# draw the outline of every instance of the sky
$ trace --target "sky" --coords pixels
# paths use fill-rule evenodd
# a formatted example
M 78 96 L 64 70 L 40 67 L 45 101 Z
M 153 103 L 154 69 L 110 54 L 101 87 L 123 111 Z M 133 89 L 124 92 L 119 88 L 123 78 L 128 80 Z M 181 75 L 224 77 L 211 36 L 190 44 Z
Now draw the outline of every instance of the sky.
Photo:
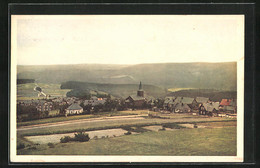
M 11 42 L 12 54 L 17 60 L 17 65 L 39 65 L 62 64 L 130 64 L 153 63 L 182 62 L 230 62 L 237 61 L 244 58 L 244 15 L 12 15 L 11 22 Z

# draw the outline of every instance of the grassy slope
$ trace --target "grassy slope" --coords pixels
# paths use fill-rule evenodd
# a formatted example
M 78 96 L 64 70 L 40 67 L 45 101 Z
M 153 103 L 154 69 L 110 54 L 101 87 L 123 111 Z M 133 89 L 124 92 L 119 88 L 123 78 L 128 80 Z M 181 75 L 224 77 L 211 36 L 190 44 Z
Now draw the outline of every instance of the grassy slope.
M 29 83 L 25 84 L 21 84 L 17 85 L 17 99 L 20 100 L 26 100 L 42 98 L 44 97 L 36 97 L 38 96 L 38 92 L 34 91 L 35 83 Z M 50 95 L 52 96 L 50 97 L 62 97 L 66 96 L 66 93 L 71 90 L 69 89 L 60 89 L 60 84 L 51 84 L 41 83 L 37 83 L 39 87 L 41 87 L 44 93 Z
M 49 148 L 46 146 L 41 146 L 36 150 L 29 150 L 27 149 L 18 151 L 18 154 L 22 154 L 43 155 L 47 154 L 50 155 L 67 155 L 65 154 L 74 155 L 163 155 L 186 156 L 232 156 L 236 155 L 236 127 L 228 127 L 230 128 L 200 129 L 182 129 L 174 131 L 146 132 L 141 134 L 124 136 L 105 139 L 92 140 L 88 142 L 79 143 L 77 142 L 73 142 L 65 144 L 58 144 L 53 148 Z
M 116 65 L 91 64 L 71 65 L 28 66 L 17 66 L 18 78 L 29 78 L 36 79 L 36 82 L 51 83 L 59 83 L 69 81 L 81 81 L 95 83 L 103 83 L 126 84 L 138 84 L 140 80 L 145 84 L 150 84 L 162 87 L 171 88 L 210 88 L 230 90 L 236 90 L 236 71 L 237 67 L 235 62 L 230 63 L 172 63 L 150 64 L 126 65 L 128 66 Z M 120 78 L 113 78 L 116 76 Z

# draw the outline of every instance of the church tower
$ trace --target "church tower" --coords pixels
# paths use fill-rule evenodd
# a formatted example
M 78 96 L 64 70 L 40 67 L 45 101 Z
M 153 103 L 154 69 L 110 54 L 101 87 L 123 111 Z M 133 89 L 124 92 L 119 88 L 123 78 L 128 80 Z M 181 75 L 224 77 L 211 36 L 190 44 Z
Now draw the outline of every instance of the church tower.
M 137 92 L 137 96 L 144 97 L 144 92 L 142 88 L 142 84 L 140 80 L 139 89 Z

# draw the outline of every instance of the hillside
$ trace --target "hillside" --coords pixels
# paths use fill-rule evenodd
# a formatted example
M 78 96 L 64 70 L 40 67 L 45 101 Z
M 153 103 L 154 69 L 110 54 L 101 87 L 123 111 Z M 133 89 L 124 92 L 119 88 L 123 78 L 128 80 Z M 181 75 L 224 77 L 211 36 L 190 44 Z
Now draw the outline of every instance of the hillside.
M 104 84 L 92 83 L 82 82 L 70 81 L 61 84 L 61 89 L 70 89 L 86 91 L 87 90 L 97 91 L 99 92 L 101 91 L 112 95 L 118 97 L 125 98 L 130 95 L 135 95 L 139 85 L 137 84 Z M 151 85 L 143 85 L 143 88 L 147 97 L 155 97 L 155 98 L 159 97 L 163 97 L 166 95 L 166 91 L 163 89 L 159 87 Z
M 127 65 L 114 65 L 92 64 L 68 65 L 57 65 L 25 66 L 18 66 L 17 71 L 18 79 L 35 79 L 35 83 L 60 83 L 68 81 L 78 81 L 91 83 L 110 84 L 138 84 L 140 80 L 145 84 L 154 85 L 165 88 L 188 88 L 211 89 L 232 90 L 236 90 L 236 76 L 237 66 L 235 62 L 231 63 L 171 63 L 149 64 Z
M 209 99 L 213 101 L 217 101 L 219 102 L 223 99 L 236 99 L 237 97 L 237 92 L 235 91 L 221 91 L 210 89 L 193 89 L 189 90 L 182 90 L 174 92 L 169 93 L 168 96 L 183 97 L 190 97 L 194 98 L 199 97 L 204 97 L 211 98 Z

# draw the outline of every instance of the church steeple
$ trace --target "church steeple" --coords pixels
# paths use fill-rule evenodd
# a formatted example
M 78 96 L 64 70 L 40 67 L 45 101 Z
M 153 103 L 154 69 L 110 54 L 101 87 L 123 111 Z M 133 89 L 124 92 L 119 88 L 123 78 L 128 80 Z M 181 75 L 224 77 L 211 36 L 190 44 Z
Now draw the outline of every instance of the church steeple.
M 142 90 L 142 84 L 140 80 L 139 89 L 140 90 Z
M 142 84 L 140 80 L 139 89 L 137 92 L 137 96 L 144 97 L 144 92 L 142 88 Z

